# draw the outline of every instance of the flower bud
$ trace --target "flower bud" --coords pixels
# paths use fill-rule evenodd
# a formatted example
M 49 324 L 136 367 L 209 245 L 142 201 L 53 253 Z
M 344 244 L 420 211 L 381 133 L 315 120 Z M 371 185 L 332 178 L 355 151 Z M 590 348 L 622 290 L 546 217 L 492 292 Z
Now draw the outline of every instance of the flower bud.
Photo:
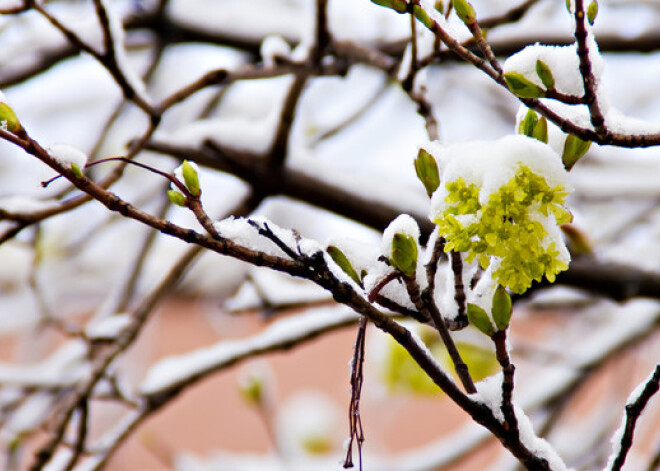
M 175 205 L 185 207 L 187 203 L 187 200 L 185 196 L 180 192 L 179 191 L 170 189 L 167 192 L 168 199 Z
M 392 244 L 392 250 L 390 260 L 393 266 L 407 276 L 410 277 L 415 274 L 417 263 L 418 250 L 416 241 L 409 235 L 397 233 L 393 235 Z
M 198 173 L 196 167 L 188 161 L 184 160 L 181 167 L 183 177 L 186 187 L 192 196 L 196 198 L 201 194 L 201 191 L 199 182 Z
M 589 5 L 587 9 L 587 18 L 591 26 L 592 24 L 592 27 L 595 21 L 595 20 L 598 13 L 598 4 L 596 0 L 593 0 Z
M 81 178 L 83 177 L 83 173 L 79 166 L 77 164 L 73 163 L 71 165 L 71 170 L 76 178 Z
M 480 331 L 486 335 L 490 337 L 495 333 L 495 329 L 492 324 L 488 315 L 482 308 L 477 305 L 472 303 L 467 303 L 467 315 L 469 322 L 473 325 Z
M 419 179 L 423 184 L 429 197 L 433 194 L 440 184 L 438 168 L 435 158 L 425 150 L 420 148 L 418 155 L 414 162 L 416 173 Z
M 15 113 L 11 107 L 6 103 L 0 101 L 0 125 L 5 129 L 10 132 L 15 133 L 21 130 L 22 127 Z
M 499 331 L 504 331 L 508 327 L 512 313 L 512 303 L 509 295 L 504 286 L 498 285 L 493 297 L 492 306 L 492 316 L 496 326 Z
M 520 73 L 514 72 L 508 72 L 503 75 L 508 88 L 517 96 L 523 98 L 540 98 L 545 96 L 545 90 L 532 82 Z

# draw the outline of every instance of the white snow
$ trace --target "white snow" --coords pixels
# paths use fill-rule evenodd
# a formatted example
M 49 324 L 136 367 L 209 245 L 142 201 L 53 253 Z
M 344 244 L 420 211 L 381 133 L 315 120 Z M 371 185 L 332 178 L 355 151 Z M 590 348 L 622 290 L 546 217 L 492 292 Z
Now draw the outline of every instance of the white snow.
M 63 166 L 67 168 L 71 168 L 71 166 L 75 164 L 80 170 L 83 170 L 88 160 L 88 156 L 80 150 L 70 145 L 62 143 L 56 143 L 48 147 L 47 150 L 50 156 Z
M 315 309 L 299 315 L 277 321 L 272 324 L 262 332 L 251 337 L 243 339 L 221 341 L 212 346 L 200 349 L 178 356 L 168 357 L 151 366 L 145 378 L 140 387 L 141 392 L 146 395 L 153 394 L 211 371 L 250 355 L 257 354 L 279 345 L 284 345 L 291 341 L 309 336 L 315 333 L 357 320 L 357 315 L 352 311 L 343 307 Z
M 291 47 L 283 37 L 279 35 L 269 35 L 263 39 L 260 50 L 263 62 L 265 66 L 271 66 L 275 64 L 278 59 L 289 59 L 291 52 Z
M 127 327 L 131 324 L 132 316 L 128 313 L 117 313 L 101 319 L 94 319 L 86 326 L 85 331 L 87 337 L 91 339 L 112 339 L 116 337 Z

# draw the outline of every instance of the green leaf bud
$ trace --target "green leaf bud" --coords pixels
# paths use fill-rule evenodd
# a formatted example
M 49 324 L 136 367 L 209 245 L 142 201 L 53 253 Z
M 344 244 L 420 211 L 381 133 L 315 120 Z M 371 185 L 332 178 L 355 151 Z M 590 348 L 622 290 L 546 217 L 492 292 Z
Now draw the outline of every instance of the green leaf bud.
M 343 252 L 335 246 L 329 245 L 326 250 L 335 263 L 348 275 L 359 285 L 362 285 L 361 280 L 351 263 Z
M 197 171 L 189 161 L 184 160 L 182 164 L 182 173 L 186 187 L 192 196 L 196 198 L 201 194 L 201 191 Z
M 531 137 L 533 136 L 535 126 L 538 122 L 538 116 L 534 111 L 530 109 L 526 114 L 523 120 L 520 122 L 518 130 L 519 134 Z
M 417 176 L 424 186 L 429 197 L 433 194 L 440 184 L 439 173 L 437 163 L 434 157 L 424 149 L 420 149 L 414 163 Z
M 536 60 L 536 72 L 546 89 L 550 90 L 554 89 L 555 85 L 555 81 L 551 70 L 547 64 L 540 60 Z
M 511 299 L 505 287 L 499 284 L 493 296 L 492 307 L 492 316 L 496 326 L 499 331 L 504 331 L 508 327 L 512 313 L 512 304 Z
M 408 5 L 405 0 L 370 0 L 375 4 L 388 8 L 392 9 L 399 13 L 406 13 Z
M 11 107 L 6 103 L 0 101 L 0 125 L 8 131 L 14 133 L 21 131 L 22 127 L 15 113 Z
M 423 25 L 429 29 L 433 29 L 434 25 L 434 22 L 425 10 L 418 5 L 414 5 L 413 10 L 414 15 Z
M 417 264 L 418 250 L 416 241 L 409 235 L 397 233 L 393 235 L 392 244 L 392 251 L 390 261 L 394 267 L 403 273 L 404 275 L 409 277 L 415 274 Z
M 185 196 L 181 193 L 179 191 L 170 189 L 167 192 L 168 199 L 175 205 L 185 207 L 187 203 L 187 200 Z
M 495 333 L 495 329 L 492 324 L 489 317 L 485 311 L 480 307 L 472 303 L 467 303 L 467 315 L 469 322 L 473 325 L 480 331 L 486 335 L 490 337 Z
M 562 161 L 567 170 L 571 170 L 574 165 L 579 159 L 585 155 L 591 145 L 591 141 L 585 141 L 574 135 L 569 135 L 565 142 L 562 155 Z
M 596 0 L 592 0 L 587 9 L 587 17 L 589 22 L 592 27 L 595 21 L 595 20 L 598 13 L 598 4 Z
M 79 166 L 77 164 L 73 163 L 71 165 L 71 170 L 76 178 L 81 178 L 83 177 L 83 173 Z
M 444 5 L 442 0 L 437 0 L 434 2 L 434 6 L 435 10 L 441 13 L 445 12 L 444 11 Z
M 541 117 L 538 121 L 534 127 L 532 134 L 532 138 L 533 137 L 542 142 L 547 143 L 548 141 L 548 136 L 547 121 L 545 117 Z
M 453 0 L 454 9 L 457 15 L 464 23 L 468 25 L 473 24 L 476 20 L 476 13 L 473 6 L 466 0 Z
M 532 82 L 520 73 L 514 72 L 508 72 L 503 75 L 508 88 L 519 97 L 524 98 L 540 98 L 545 96 L 545 90 Z

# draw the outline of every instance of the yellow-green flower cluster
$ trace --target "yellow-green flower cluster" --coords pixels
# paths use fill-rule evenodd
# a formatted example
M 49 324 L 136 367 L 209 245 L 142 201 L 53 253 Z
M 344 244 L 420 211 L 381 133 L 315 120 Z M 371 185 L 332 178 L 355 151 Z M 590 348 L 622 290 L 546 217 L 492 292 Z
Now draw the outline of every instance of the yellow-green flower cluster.
M 493 279 L 517 293 L 522 293 L 530 286 L 533 280 L 540 281 L 544 276 L 553 283 L 557 273 L 567 269 L 568 265 L 563 243 L 555 230 L 551 235 L 548 228 L 571 221 L 571 214 L 562 206 L 568 193 L 561 185 L 551 187 L 543 176 L 536 174 L 527 165 L 519 164 L 513 177 L 505 184 L 490 193 L 486 201 L 480 200 L 480 189 L 475 183 L 468 183 L 461 177 L 445 183 L 446 195 L 444 199 L 444 210 L 434 218 L 433 222 L 438 226 L 440 235 L 446 239 L 445 251 L 466 252 L 466 262 L 471 263 L 475 258 L 484 269 L 494 262 Z

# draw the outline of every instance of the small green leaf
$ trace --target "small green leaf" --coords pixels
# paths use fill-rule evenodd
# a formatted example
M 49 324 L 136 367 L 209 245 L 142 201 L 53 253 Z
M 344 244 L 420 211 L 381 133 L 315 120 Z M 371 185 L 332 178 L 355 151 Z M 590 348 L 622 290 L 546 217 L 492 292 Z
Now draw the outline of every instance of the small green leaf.
M 193 197 L 198 197 L 201 193 L 200 185 L 198 176 L 197 171 L 189 161 L 184 160 L 182 164 L 182 173 L 186 187 Z
M 522 98 L 540 98 L 545 96 L 545 90 L 532 82 L 521 74 L 516 72 L 509 72 L 504 74 L 504 78 L 508 87 L 513 93 Z
M 388 8 L 392 9 L 399 13 L 405 13 L 408 6 L 406 0 L 370 0 L 375 4 Z
M 397 232 L 393 237 L 392 242 L 392 251 L 390 259 L 393 266 L 405 275 L 409 277 L 414 275 L 416 270 L 418 251 L 416 242 L 411 236 Z
M 585 155 L 591 145 L 591 141 L 585 141 L 573 135 L 569 135 L 565 142 L 562 155 L 562 161 L 566 169 L 570 170 L 579 159 Z
M 439 172 L 435 158 L 425 150 L 420 148 L 418 155 L 414 162 L 416 173 L 419 179 L 424 186 L 429 197 L 433 194 L 440 184 Z
M 15 113 L 11 107 L 6 103 L 0 101 L 0 123 L 5 127 L 7 131 L 15 133 L 22 129 L 22 127 Z
M 543 84 L 547 90 L 553 90 L 555 86 L 555 81 L 551 70 L 547 64 L 540 60 L 536 60 L 536 72 Z
M 83 177 L 83 173 L 79 166 L 77 164 L 73 163 L 71 165 L 71 170 L 76 178 L 81 178 Z
M 351 263 L 345 255 L 340 249 L 335 246 L 330 245 L 332 246 L 328 246 L 326 250 L 335 263 L 360 286 L 362 285 L 360 278 Z
M 538 140 L 544 143 L 548 143 L 548 136 L 547 121 L 545 117 L 541 117 L 536 124 L 533 129 L 532 136 Z
M 587 9 L 587 17 L 589 22 L 592 27 L 595 21 L 595 20 L 598 13 L 598 4 L 596 0 L 593 0 L 589 5 Z
M 508 326 L 511 318 L 512 310 L 512 304 L 511 299 L 505 287 L 499 284 L 493 296 L 492 309 L 492 316 L 496 326 L 499 331 L 504 331 Z
M 520 122 L 518 130 L 519 134 L 531 137 L 533 136 L 535 126 L 538 122 L 538 116 L 534 111 L 530 109 L 526 114 L 523 120 Z
M 492 324 L 486 312 L 480 307 L 472 303 L 468 303 L 467 308 L 467 314 L 469 322 L 475 326 L 479 330 L 486 335 L 490 337 L 495 333 L 495 329 Z
M 457 15 L 464 23 L 469 25 L 474 23 L 476 20 L 476 13 L 473 6 L 466 0 L 453 0 L 454 9 Z
M 175 205 L 185 207 L 187 203 L 187 199 L 186 198 L 183 194 L 178 191 L 170 189 L 167 192 L 168 199 Z
M 434 22 L 425 10 L 421 7 L 417 5 L 414 5 L 413 10 L 414 15 L 423 25 L 429 29 L 434 29 Z
M 445 12 L 444 11 L 444 5 L 442 0 L 437 0 L 434 2 L 434 6 L 435 10 L 441 13 Z

